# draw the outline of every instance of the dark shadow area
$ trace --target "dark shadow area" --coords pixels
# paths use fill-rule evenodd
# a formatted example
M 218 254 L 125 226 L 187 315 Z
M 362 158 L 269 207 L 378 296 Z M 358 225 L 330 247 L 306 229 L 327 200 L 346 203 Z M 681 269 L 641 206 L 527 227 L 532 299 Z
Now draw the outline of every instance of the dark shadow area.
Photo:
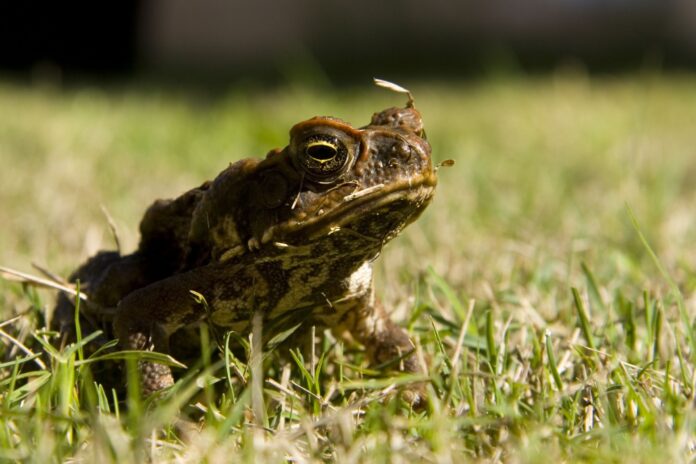
M 56 78 L 64 77 L 69 79 L 79 76 L 88 76 L 94 78 L 118 75 L 127 76 L 134 72 L 138 46 L 139 0 L 125 0 L 113 2 L 42 2 L 29 0 L 21 2 L 4 2 L 0 7 L 0 70 L 20 78 L 43 73 L 57 74 Z
M 285 3 L 266 0 L 241 4 L 220 0 L 151 0 L 126 0 L 110 2 L 36 2 L 6 3 L 0 6 L 0 74 L 22 81 L 50 81 L 69 86 L 81 82 L 138 81 L 213 89 L 241 82 L 263 85 L 290 81 L 310 84 L 362 82 L 375 75 L 397 80 L 414 78 L 447 79 L 477 78 L 495 73 L 543 73 L 571 62 L 593 73 L 629 72 L 649 66 L 658 69 L 696 69 L 696 3 L 689 0 L 563 0 L 496 1 L 488 2 L 434 0 L 427 3 L 411 0 L 385 3 L 357 0 L 346 5 L 307 0 Z

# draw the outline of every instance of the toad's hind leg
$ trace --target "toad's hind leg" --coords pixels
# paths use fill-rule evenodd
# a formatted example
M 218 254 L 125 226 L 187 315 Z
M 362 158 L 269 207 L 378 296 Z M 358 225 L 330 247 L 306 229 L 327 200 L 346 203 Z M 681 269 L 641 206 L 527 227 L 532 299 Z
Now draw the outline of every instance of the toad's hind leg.
M 394 323 L 378 301 L 370 301 L 366 298 L 361 302 L 357 300 L 358 305 L 347 313 L 346 323 L 339 330 L 349 330 L 351 336 L 364 345 L 373 366 L 390 366 L 386 368 L 396 369 L 406 373 L 422 373 L 415 351 L 415 346 L 405 330 Z M 426 403 L 425 383 L 417 382 L 410 385 L 402 391 L 402 398 L 417 409 L 423 408 Z
M 351 335 L 366 347 L 367 353 L 373 365 L 384 365 L 393 362 L 394 364 L 392 368 L 411 373 L 420 372 L 415 354 L 415 346 L 405 330 L 393 322 L 379 300 L 370 305 L 366 304 L 357 310 Z
M 190 294 L 192 290 L 205 295 L 210 293 L 210 281 L 206 280 L 204 271 L 179 274 L 151 284 L 130 294 L 119 303 L 114 321 L 114 331 L 122 348 L 128 350 L 152 351 L 169 354 L 169 337 L 175 332 L 185 326 L 201 321 L 206 315 L 205 307 Z M 146 395 L 160 390 L 173 384 L 174 380 L 169 366 L 149 361 L 139 361 L 138 366 L 142 391 Z
M 101 252 L 91 258 L 70 276 L 70 282 L 80 281 L 80 291 L 90 294 L 90 302 L 92 298 L 92 289 L 109 267 L 118 262 L 121 258 L 118 252 Z M 62 346 L 76 342 L 75 312 L 75 298 L 60 292 L 50 322 L 50 329 L 58 332 L 61 336 L 55 345 Z M 99 325 L 81 316 L 81 323 L 83 335 L 87 335 L 99 329 Z M 87 303 L 83 302 L 83 314 Z M 101 340 L 102 345 L 108 340 Z
M 421 372 L 415 353 L 415 346 L 405 330 L 393 322 L 380 302 L 374 299 L 371 295 L 367 295 L 344 302 L 335 308 L 343 315 L 340 321 L 331 328 L 336 336 L 348 334 L 350 338 L 354 339 L 364 345 L 372 366 L 388 365 L 384 367 L 411 373 Z

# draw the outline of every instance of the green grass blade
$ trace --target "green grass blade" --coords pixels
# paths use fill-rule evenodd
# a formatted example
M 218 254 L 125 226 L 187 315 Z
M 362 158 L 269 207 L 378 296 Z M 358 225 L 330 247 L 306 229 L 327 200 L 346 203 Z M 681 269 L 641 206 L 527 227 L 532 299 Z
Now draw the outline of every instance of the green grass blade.
M 581 330 L 589 348 L 593 351 L 595 351 L 596 347 L 588 315 L 582 298 L 577 288 L 573 287 L 571 290 Z
M 554 382 L 558 390 L 562 391 L 564 387 L 560 374 L 558 370 L 556 361 L 551 340 L 551 332 L 546 330 L 545 337 L 545 343 L 547 355 L 549 363 L 549 368 L 551 372 Z
M 643 233 L 633 212 L 627 203 L 626 208 L 632 224 L 642 244 L 665 281 L 669 284 L 672 294 L 676 301 L 682 323 L 682 327 L 685 332 L 690 348 L 691 361 L 696 360 L 696 338 L 692 324 L 685 307 L 683 296 L 678 286 L 664 267 Z

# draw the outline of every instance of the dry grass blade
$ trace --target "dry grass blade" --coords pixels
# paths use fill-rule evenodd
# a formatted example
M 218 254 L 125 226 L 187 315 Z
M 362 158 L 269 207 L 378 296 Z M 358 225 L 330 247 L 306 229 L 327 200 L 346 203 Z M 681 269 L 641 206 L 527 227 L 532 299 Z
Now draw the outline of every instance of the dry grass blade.
M 47 278 L 58 284 L 63 285 L 70 286 L 69 282 L 59 275 L 51 271 L 43 266 L 36 263 L 32 261 L 32 267 L 33 267 L 40 272 Z
M 87 296 L 83 293 L 78 291 L 72 286 L 68 284 L 61 284 L 57 282 L 29 274 L 6 267 L 0 265 L 0 276 L 7 280 L 24 283 L 40 287 L 51 288 L 65 292 L 73 296 L 77 296 L 84 301 L 88 300 Z
M 19 320 L 24 316 L 20 315 L 7 320 L 0 322 L 0 328 L 5 326 L 10 325 L 18 321 Z
M 399 85 L 386 80 L 381 79 L 377 78 L 373 78 L 373 82 L 378 86 L 398 93 L 402 93 L 407 95 L 409 99 L 408 106 L 413 106 L 413 96 L 409 90 Z
M 13 344 L 26 354 L 35 358 L 32 360 L 42 369 L 46 369 L 46 365 L 43 362 L 32 350 L 27 347 L 20 341 L 1 329 L 0 330 L 0 336 L 5 338 L 9 340 Z
M 115 222 L 106 207 L 102 204 L 100 206 L 101 210 L 104 215 L 106 219 L 113 238 L 118 252 L 121 253 L 121 243 L 116 227 Z
M 298 429 L 294 429 L 286 434 L 286 438 L 290 440 L 296 440 L 305 433 L 307 428 L 314 429 L 327 426 L 338 420 L 341 414 L 348 412 L 352 414 L 357 412 L 370 403 L 382 400 L 394 392 L 396 388 L 394 384 L 367 396 L 338 410 L 334 408 L 330 409 L 316 420 L 309 423 L 304 427 Z
M 253 316 L 252 321 L 252 333 L 251 354 L 250 361 L 252 377 L 251 388 L 252 409 L 254 416 L 255 424 L 259 427 L 265 427 L 266 421 L 263 392 L 262 339 L 263 311 L 256 311 Z
M 458 375 L 460 366 L 462 347 L 463 349 L 464 339 L 467 332 L 472 313 L 475 307 L 475 299 L 470 299 L 465 319 L 461 326 L 459 336 L 456 343 L 454 353 L 452 357 L 452 373 L 453 371 L 452 377 L 454 378 Z

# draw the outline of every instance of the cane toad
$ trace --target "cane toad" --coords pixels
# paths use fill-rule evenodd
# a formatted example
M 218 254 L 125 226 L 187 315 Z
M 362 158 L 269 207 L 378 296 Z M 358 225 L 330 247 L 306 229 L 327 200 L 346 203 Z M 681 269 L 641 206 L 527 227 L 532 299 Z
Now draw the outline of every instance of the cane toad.
M 390 108 L 373 115 L 370 124 L 358 129 L 334 117 L 315 117 L 293 126 L 288 147 L 273 150 L 263 159 L 244 159 L 228 166 L 215 179 L 170 200 L 156 200 L 145 213 L 140 225 L 141 239 L 137 251 L 123 256 L 116 252 L 99 252 L 72 275 L 89 299 L 81 308 L 84 326 L 101 329 L 118 339 L 122 349 L 152 350 L 167 353 L 175 351 L 173 336 L 192 324 L 203 323 L 248 334 L 253 312 L 262 312 L 264 339 L 301 323 L 298 332 L 308 331 L 312 324 L 340 333 L 346 331 L 365 346 L 374 365 L 402 357 L 400 365 L 404 371 L 417 371 L 412 343 L 404 330 L 393 323 L 373 294 L 372 264 L 385 244 L 421 214 L 432 198 L 437 179 L 431 163 L 431 148 L 425 137 L 420 114 L 410 102 L 403 108 Z M 144 393 L 150 393 L 171 385 L 174 379 L 168 366 L 141 361 L 140 371 Z M 74 332 L 72 301 L 62 295 L 55 311 L 54 326 L 69 338 Z

